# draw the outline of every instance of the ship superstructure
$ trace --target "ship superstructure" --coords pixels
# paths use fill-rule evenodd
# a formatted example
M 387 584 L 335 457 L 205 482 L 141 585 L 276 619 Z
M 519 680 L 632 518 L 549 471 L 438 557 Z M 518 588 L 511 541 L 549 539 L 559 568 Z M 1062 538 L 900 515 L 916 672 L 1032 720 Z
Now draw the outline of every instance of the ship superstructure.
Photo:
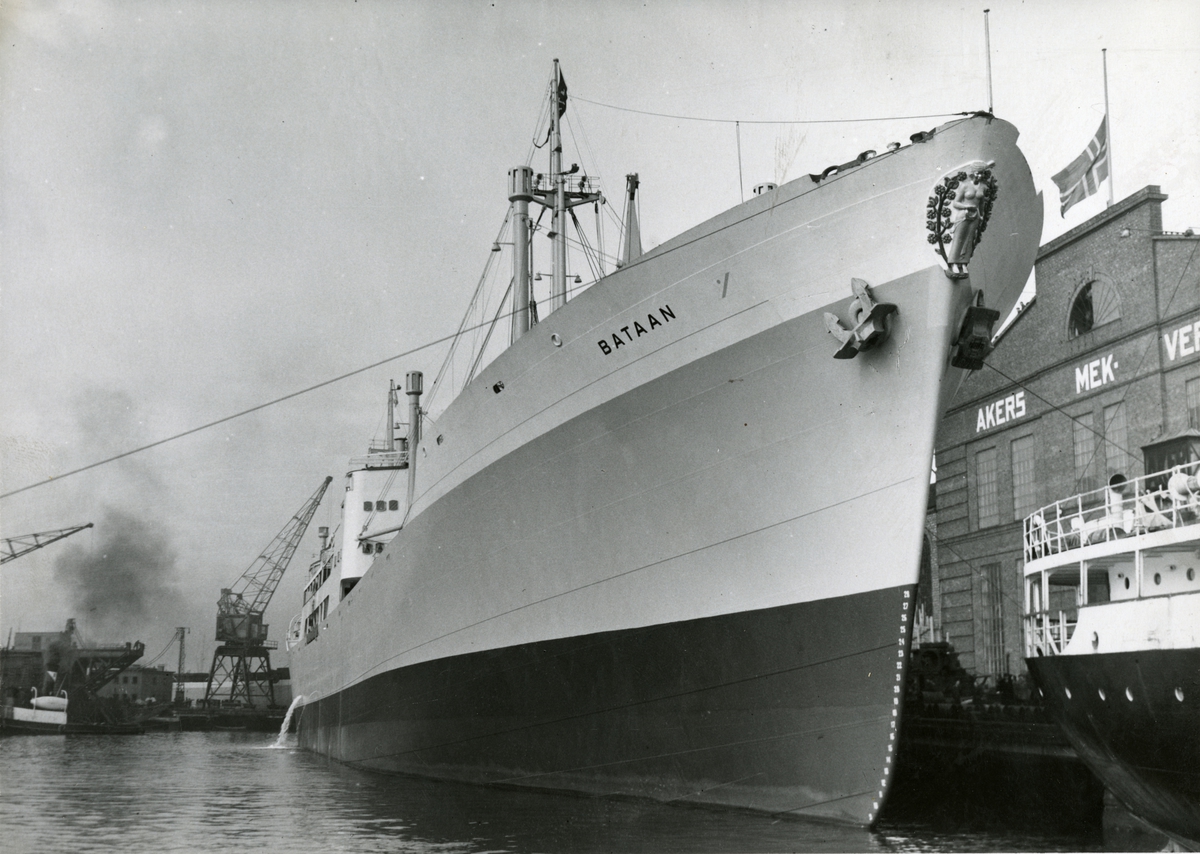
M 1106 487 L 1061 500 L 1039 510 L 1025 520 L 1026 662 L 1051 712 L 1083 760 L 1130 810 L 1191 849 L 1200 844 L 1200 461 L 1130 480 L 1115 474 Z
M 627 249 L 626 262 L 571 300 L 564 268 L 556 262 L 547 312 L 538 317 L 526 247 L 536 228 L 526 206 L 539 202 L 555 212 L 551 230 L 557 240 L 571 201 L 593 193 L 592 184 L 557 159 L 540 177 L 520 166 L 509 174 L 514 270 L 510 290 L 511 344 L 488 364 L 474 363 L 468 384 L 422 436 L 421 382 L 410 384 L 410 441 L 394 467 L 352 466 L 345 511 L 397 515 L 399 520 L 348 518 L 315 572 L 293 635 L 292 682 L 304 699 L 298 725 L 301 745 L 357 767 L 478 782 L 725 805 L 862 824 L 876 820 L 890 783 L 937 418 L 961 375 L 988 354 L 993 320 L 1011 309 L 1027 279 L 1041 234 L 1041 204 L 1011 125 L 982 114 L 913 135 L 913 140 L 771 189 L 643 254 Z M 566 102 L 557 65 L 551 87 L 550 149 L 560 148 L 557 124 Z
M 344 478 L 340 527 L 331 533 L 326 525 L 319 528 L 320 550 L 318 558 L 311 563 L 303 595 L 303 609 L 291 622 L 286 643 L 289 650 L 316 638 L 330 610 L 351 591 L 399 529 L 408 506 L 409 441 L 419 437 L 419 431 L 399 438 L 395 431 L 404 425 L 396 423 L 397 388 L 393 382 L 388 388 L 385 439 L 381 442 L 371 443 L 365 455 L 351 458 Z M 420 416 L 415 401 L 419 398 L 421 378 L 419 371 L 409 375 L 410 391 L 416 383 L 410 420 L 419 425 Z

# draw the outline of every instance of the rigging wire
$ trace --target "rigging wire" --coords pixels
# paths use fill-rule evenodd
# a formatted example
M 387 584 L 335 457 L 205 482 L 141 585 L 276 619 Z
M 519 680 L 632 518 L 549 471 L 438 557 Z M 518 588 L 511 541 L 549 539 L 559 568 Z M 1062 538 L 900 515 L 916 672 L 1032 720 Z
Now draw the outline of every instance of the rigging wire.
M 441 339 L 442 341 L 454 339 L 455 343 L 450 349 L 426 397 L 426 408 L 431 408 L 433 400 L 440 389 L 444 375 L 451 366 L 460 336 L 465 332 L 479 329 L 484 323 L 473 326 L 468 330 L 468 322 L 472 312 L 487 281 L 491 269 L 493 257 L 497 253 L 490 253 L 473 295 L 464 314 L 458 330 L 454 335 Z M 506 213 L 495 242 L 498 243 L 506 236 L 511 217 L 511 210 Z
M 508 287 L 498 305 L 494 316 L 487 325 L 487 331 L 482 343 L 477 347 L 476 354 L 466 378 L 464 385 L 470 384 L 478 372 L 494 331 L 503 317 L 509 317 L 514 313 L 515 308 L 505 312 L 504 308 L 512 292 L 515 279 L 510 277 Z
M 463 333 L 489 325 L 491 320 L 431 340 L 402 352 L 287 394 L 198 426 L 68 471 L 31 484 L 0 494 L 1 500 L 125 458 L 209 429 L 334 384 L 454 339 Z
M 799 124 L 797 125 L 860 123 L 938 118 L 973 115 L 975 111 L 945 112 L 933 114 L 833 119 L 813 119 L 751 120 L 678 115 L 618 106 L 597 101 L 573 94 L 572 99 L 608 109 L 670 119 L 728 124 Z
M 150 667 L 154 664 L 174 645 L 178 636 L 178 632 L 173 632 L 171 639 L 158 654 L 148 661 L 140 665 L 146 669 Z
M 1023 383 L 1009 376 L 989 362 L 984 362 L 986 366 L 1013 385 L 1025 391 L 1045 404 L 1052 410 L 1060 413 L 1076 424 L 1098 437 L 1101 441 L 1094 446 L 1082 473 L 1076 475 L 1075 490 L 1079 489 L 1087 472 L 1090 472 L 1100 448 L 1107 444 L 1119 449 L 1132 459 L 1137 457 L 1129 448 L 1105 438 L 1112 420 L 1102 424 L 1103 430 L 1099 430 L 1066 412 L 1063 408 L 1045 398 Z M 1151 350 L 1157 343 L 1157 333 L 1161 320 L 1154 324 L 1154 334 L 1142 353 L 1130 375 L 1132 379 L 1123 386 L 1120 398 L 1113 406 L 1124 403 L 1132 385 Z M 1200 245 L 1198 241 L 1193 247 L 1166 304 L 1170 306 L 1178 292 Z M 1118 414 L 1114 408 L 1112 418 Z
M 1131 457 L 1135 456 L 1127 448 L 1105 439 L 1105 435 L 1091 426 L 1083 423 L 1060 407 L 1043 397 L 1023 383 L 1010 377 L 989 362 L 984 362 L 986 366 L 1002 377 L 1044 403 L 1053 411 L 1057 411 L 1075 423 L 1089 430 L 1101 439 L 1101 446 L 1107 441 Z M 934 533 L 933 538 L 938 544 L 939 548 L 944 548 L 973 574 L 985 580 L 986 576 L 981 567 L 976 566 L 974 560 L 963 556 L 951 544 Z M 1192 249 L 1166 304 L 1168 306 L 1172 303 L 1195 256 L 1200 244 L 1199 241 Z M 1159 324 L 1155 323 L 1152 343 L 1147 345 L 1132 374 L 1135 379 L 1139 370 L 1149 353 L 1152 345 L 1157 344 L 1157 332 Z M 1018 614 L 1024 607 L 1024 602 L 1006 591 L 1001 584 L 999 591 L 1002 599 L 1007 600 L 1019 609 Z M 1132 385 L 1132 380 L 1124 386 L 1119 403 L 1123 403 Z M 1089 471 L 1098 450 L 1095 446 L 1085 469 Z M 1075 484 L 1075 491 L 1079 489 L 1083 475 L 1078 475 Z

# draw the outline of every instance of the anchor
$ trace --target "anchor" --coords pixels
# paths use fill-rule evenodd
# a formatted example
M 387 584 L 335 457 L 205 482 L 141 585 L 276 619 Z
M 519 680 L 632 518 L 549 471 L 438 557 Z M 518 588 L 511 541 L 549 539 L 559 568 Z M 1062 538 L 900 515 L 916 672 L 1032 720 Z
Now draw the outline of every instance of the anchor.
M 834 355 L 836 359 L 853 359 L 860 351 L 867 350 L 886 339 L 888 333 L 886 318 L 897 310 L 896 305 L 888 303 L 876 303 L 866 282 L 852 277 L 851 288 L 856 297 L 849 305 L 850 317 L 855 325 L 852 330 L 845 328 L 836 315 L 826 312 L 823 316 L 828 330 L 842 345 Z
M 997 310 L 986 308 L 983 304 L 983 291 L 978 293 L 976 303 L 968 308 L 958 335 L 954 343 L 956 348 L 950 364 L 954 367 L 979 371 L 983 366 L 985 357 L 991 353 L 994 348 L 992 342 L 993 326 L 1000 316 Z

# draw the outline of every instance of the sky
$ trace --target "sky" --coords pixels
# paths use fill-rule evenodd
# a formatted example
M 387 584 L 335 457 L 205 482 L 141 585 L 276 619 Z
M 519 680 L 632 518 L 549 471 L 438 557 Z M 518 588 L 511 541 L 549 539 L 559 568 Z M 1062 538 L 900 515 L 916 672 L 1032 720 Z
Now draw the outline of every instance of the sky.
M 617 214 L 627 172 L 640 174 L 642 241 L 647 249 L 739 202 L 755 183 L 795 179 L 989 104 L 984 5 L 949 2 L 737 2 L 473 2 L 64 0 L 0 6 L 0 408 L 0 538 L 94 522 L 95 527 L 0 568 L 0 633 L 54 630 L 74 616 L 89 641 L 143 640 L 148 659 L 175 666 L 174 627 L 188 626 L 187 669 L 209 669 L 219 589 L 232 586 L 328 474 L 336 478 L 266 614 L 277 641 L 299 606 L 318 525 L 335 526 L 345 463 L 381 434 L 388 381 L 416 369 L 435 376 L 453 334 L 479 281 L 507 208 L 506 172 L 529 159 L 554 58 L 560 59 L 570 94 L 565 158 L 600 178 Z M 1117 200 L 1153 183 L 1165 190 L 1164 227 L 1177 232 L 1200 224 L 1200 5 L 1192 1 L 989 2 L 993 111 L 1017 126 L 1037 185 L 1046 194 L 1045 242 L 1105 209 L 1106 189 L 1061 215 L 1052 176 L 1084 149 L 1104 116 L 1103 48 L 1107 50 L 1113 178 Z M 155 443 L 152 448 L 73 474 L 74 470 Z

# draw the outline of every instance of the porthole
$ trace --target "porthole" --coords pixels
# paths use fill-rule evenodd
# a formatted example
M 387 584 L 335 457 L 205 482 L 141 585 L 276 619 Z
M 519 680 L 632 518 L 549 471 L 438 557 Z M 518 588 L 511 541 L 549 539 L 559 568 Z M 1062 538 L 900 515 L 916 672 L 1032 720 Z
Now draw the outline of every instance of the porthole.
M 1106 700 L 1106 694 L 1104 690 L 1102 689 L 1098 689 L 1098 693 L 1099 697 L 1102 701 Z
M 1127 576 L 1124 580 L 1124 586 L 1126 590 L 1130 589 L 1130 580 Z
M 498 381 L 492 385 L 492 389 L 494 393 L 499 394 L 505 388 L 504 381 Z
M 370 501 L 364 501 L 363 506 L 364 511 L 368 512 L 372 511 L 373 507 L 373 503 Z
M 399 504 L 398 500 L 389 500 L 388 507 L 389 511 L 395 511 L 399 509 Z
M 560 335 L 556 333 L 552 333 L 550 337 L 552 344 L 556 347 L 562 347 L 562 340 Z
M 1161 585 L 1161 574 L 1156 572 L 1154 576 L 1154 581 L 1155 585 Z
M 1067 699 L 1071 699 L 1072 695 L 1070 689 L 1068 688 L 1064 688 L 1065 695 Z
M 1184 693 L 1182 689 L 1177 686 L 1174 690 L 1174 695 L 1178 702 L 1183 702 L 1184 698 Z
M 1186 576 L 1188 581 L 1193 581 L 1195 577 L 1195 572 L 1194 568 L 1190 567 L 1187 569 Z
M 1127 687 L 1125 691 L 1125 695 L 1128 701 L 1133 702 L 1133 695 L 1131 689 Z
M 443 444 L 444 439 L 444 435 L 443 434 L 439 434 L 436 438 L 436 444 L 439 445 Z

